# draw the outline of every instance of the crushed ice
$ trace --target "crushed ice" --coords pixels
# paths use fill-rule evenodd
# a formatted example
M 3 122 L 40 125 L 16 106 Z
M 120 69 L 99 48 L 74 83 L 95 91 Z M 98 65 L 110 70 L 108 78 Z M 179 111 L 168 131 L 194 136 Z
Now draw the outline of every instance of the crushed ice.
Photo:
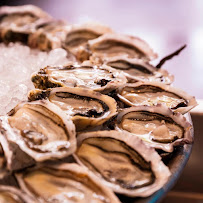
M 68 63 L 67 52 L 61 48 L 53 50 L 48 53 L 30 49 L 29 47 L 22 45 L 18 43 L 10 43 L 8 46 L 0 42 L 0 115 L 5 115 L 9 111 L 21 101 L 27 99 L 27 92 L 35 87 L 33 86 L 31 80 L 31 74 L 48 65 L 63 65 Z

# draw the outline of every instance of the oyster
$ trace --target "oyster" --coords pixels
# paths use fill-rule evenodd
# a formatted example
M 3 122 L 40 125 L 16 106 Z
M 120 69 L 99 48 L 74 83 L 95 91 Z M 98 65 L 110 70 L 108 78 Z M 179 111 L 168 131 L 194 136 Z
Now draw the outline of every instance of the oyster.
M 104 63 L 113 68 L 124 71 L 125 75 L 127 78 L 129 83 L 131 83 L 139 81 L 154 81 L 170 84 L 173 82 L 174 78 L 174 77 L 165 70 L 163 69 L 158 69 L 147 62 L 142 60 L 143 59 L 135 59 L 137 58 L 132 59 L 125 56 L 116 56 L 114 57 L 106 58 L 104 62 Z
M 120 86 L 124 85 L 126 83 L 126 79 L 122 72 L 117 71 L 105 65 L 101 66 L 95 66 L 91 64 L 91 63 L 87 61 L 80 65 L 76 64 L 72 64 L 65 66 L 52 67 L 48 66 L 42 69 L 37 73 L 33 74 L 32 78 L 32 82 L 34 83 L 35 88 L 44 89 L 56 87 L 61 87 L 65 86 L 72 87 L 81 87 L 86 88 L 105 93 L 115 89 Z
M 5 186 L 1 185 L 0 188 L 0 202 L 3 203 L 36 203 L 36 200 L 32 198 L 20 190 L 14 187 L 9 186 Z
M 101 184 L 99 179 L 90 172 L 84 168 L 76 164 L 63 164 L 59 165 L 55 165 L 30 169 L 28 169 L 21 173 L 16 174 L 19 183 L 21 188 L 27 193 L 35 197 L 38 201 L 43 203 L 48 202 L 52 203 L 59 202 L 69 202 L 92 203 L 118 203 L 120 202 L 111 190 L 105 187 Z
M 51 19 L 51 17 L 46 13 L 39 8 L 35 6 L 31 5 L 25 5 L 23 6 L 4 6 L 0 8 L 0 36 L 1 40 L 7 43 L 12 42 L 20 41 L 24 43 L 27 43 L 29 34 L 33 33 L 36 29 L 36 26 L 43 22 Z
M 96 38 L 106 33 L 112 32 L 112 30 L 108 27 L 100 24 L 92 23 L 84 23 L 86 24 L 78 25 L 74 25 L 69 28 L 69 30 L 66 35 L 63 45 L 63 47 L 74 55 L 76 56 L 76 57 L 79 61 L 83 61 L 89 59 L 89 55 L 86 45 L 88 41 Z
M 32 33 L 29 37 L 28 41 L 28 45 L 34 48 L 37 48 L 44 51 L 52 50 L 53 49 L 62 47 L 62 42 L 65 38 L 65 36 L 67 28 L 67 24 L 63 21 L 58 21 L 54 20 L 43 24 L 39 26 L 36 32 Z
M 88 46 L 93 55 L 93 57 L 98 58 L 96 57 L 101 58 L 117 56 L 124 55 L 128 56 L 130 58 L 140 58 L 147 61 L 157 58 L 157 54 L 154 53 L 147 43 L 139 38 L 131 36 L 112 33 L 108 33 L 103 35 L 96 39 L 88 41 Z
M 49 99 L 49 101 L 60 107 L 62 110 L 72 117 L 72 119 L 77 128 L 77 130 L 81 130 L 89 126 L 96 126 L 102 124 L 113 116 L 117 114 L 117 106 L 116 101 L 112 98 L 106 95 L 101 94 L 92 90 L 82 88 L 64 87 L 60 87 L 52 89 L 44 90 L 40 90 L 36 89 L 29 92 L 28 97 L 30 101 L 47 98 Z
M 156 105 L 158 106 L 143 106 L 131 107 L 123 110 L 118 114 L 115 129 L 119 131 L 127 131 L 131 133 L 135 136 L 140 137 L 148 145 L 157 149 L 160 149 L 167 152 L 172 152 L 174 146 L 178 146 L 182 145 L 186 143 L 189 144 L 193 142 L 193 138 L 191 133 L 192 127 L 190 123 L 186 121 L 186 118 L 182 114 L 178 113 L 173 113 L 169 108 L 161 104 Z
M 161 103 L 164 104 L 172 110 L 176 112 L 179 112 L 183 114 L 189 111 L 197 105 L 195 98 L 189 95 L 185 92 L 181 90 L 171 86 L 156 82 L 140 82 L 132 84 L 127 84 L 122 88 L 120 88 L 118 95 L 121 101 L 125 103 L 130 106 L 137 106 L 144 105 L 153 106 Z
M 160 157 L 154 149 L 147 147 L 141 139 L 127 132 L 121 132 L 112 130 L 114 131 L 102 131 L 82 133 L 78 135 L 77 140 L 78 147 L 76 152 L 74 155 L 78 163 L 86 167 L 101 179 L 101 182 L 112 189 L 116 192 L 129 196 L 134 197 L 138 196 L 143 197 L 149 196 L 162 187 L 167 181 L 170 175 L 170 171 L 162 162 Z
M 10 113 L 10 115 L 8 116 L 1 117 L 1 124 L 4 131 L 4 135 L 10 144 L 16 144 L 20 149 L 31 157 L 36 161 L 42 161 L 59 158 L 63 158 L 73 153 L 76 148 L 75 127 L 71 120 L 68 117 L 59 107 L 49 102 L 44 100 L 45 101 L 24 102 L 15 107 Z

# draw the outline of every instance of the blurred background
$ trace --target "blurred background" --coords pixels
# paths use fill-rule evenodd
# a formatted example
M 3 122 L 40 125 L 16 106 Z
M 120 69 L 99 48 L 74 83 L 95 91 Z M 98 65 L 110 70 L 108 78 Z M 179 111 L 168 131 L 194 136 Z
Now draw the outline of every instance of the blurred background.
M 54 17 L 58 19 L 63 19 L 70 23 L 80 23 L 88 21 L 96 21 L 108 25 L 118 32 L 135 35 L 147 41 L 159 55 L 159 59 L 152 63 L 157 64 L 161 58 L 173 52 L 186 43 L 187 47 L 180 55 L 165 63 L 163 67 L 171 73 L 175 75 L 175 79 L 174 86 L 178 87 L 186 91 L 190 94 L 195 96 L 200 104 L 192 113 L 192 117 L 195 129 L 195 141 L 192 154 L 188 163 L 184 171 L 177 184 L 162 202 L 165 203 L 173 202 L 196 203 L 203 202 L 203 165 L 202 161 L 203 151 L 203 124 L 202 104 L 203 98 L 203 0 L 172 0 L 168 1 L 160 0 L 153 0 L 149 1 L 145 0 L 93 0 L 33 0 L 11 0 L 5 1 L 1 0 L 0 5 L 14 5 L 33 4 L 40 7 L 49 13 Z
M 64 19 L 70 23 L 79 23 L 89 21 L 96 21 L 108 25 L 118 32 L 132 34 L 140 37 L 148 42 L 159 55 L 159 59 L 154 62 L 156 64 L 161 58 L 174 51 L 186 43 L 188 47 L 178 56 L 167 62 L 163 67 L 175 75 L 175 81 L 174 85 L 183 89 L 189 93 L 196 96 L 199 99 L 203 99 L 203 0 L 172 0 L 168 1 L 158 0 L 104 0 L 50 0 L 10 0 L 6 1 L 2 0 L 0 2 L 1 5 L 13 5 L 32 4 L 37 5 L 49 13 L 54 17 L 58 19 Z

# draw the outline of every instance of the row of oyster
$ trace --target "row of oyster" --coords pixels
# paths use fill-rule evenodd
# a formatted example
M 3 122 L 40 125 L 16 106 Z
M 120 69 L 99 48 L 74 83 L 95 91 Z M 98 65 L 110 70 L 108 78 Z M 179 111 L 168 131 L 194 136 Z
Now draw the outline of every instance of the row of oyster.
M 55 20 L 39 8 L 30 5 L 17 7 L 1 7 L 0 12 L 0 38 L 4 43 L 19 41 L 32 47 L 47 51 L 59 47 L 65 48 L 72 60 L 67 66 L 47 67 L 32 75 L 32 81 L 36 88 L 28 93 L 28 101 L 20 103 L 5 116 L 0 116 L 0 151 L 1 155 L 0 176 L 0 202 L 116 202 L 120 201 L 112 191 L 132 197 L 145 197 L 152 194 L 162 187 L 168 180 L 170 173 L 168 168 L 162 161 L 156 150 L 160 150 L 171 153 L 175 146 L 192 143 L 191 125 L 183 115 L 196 105 L 195 99 L 181 90 L 170 86 L 174 78 L 167 71 L 152 66 L 149 61 L 157 56 L 145 42 L 135 37 L 115 34 L 111 29 L 104 26 L 92 24 L 87 24 L 80 26 L 74 26 Z

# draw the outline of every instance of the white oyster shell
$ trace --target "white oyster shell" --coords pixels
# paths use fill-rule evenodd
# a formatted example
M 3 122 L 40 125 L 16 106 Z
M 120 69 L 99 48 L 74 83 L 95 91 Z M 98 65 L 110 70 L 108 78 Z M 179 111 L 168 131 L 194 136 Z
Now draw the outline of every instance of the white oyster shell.
M 4 16 L 1 18 L 0 29 L 0 37 L 3 41 L 7 43 L 11 41 L 22 41 L 26 43 L 27 43 L 28 34 L 32 33 L 36 30 L 36 26 L 48 20 L 52 19 L 52 17 L 38 7 L 37 7 L 33 5 L 26 5 L 22 6 L 4 6 L 0 8 L 0 16 Z
M 101 182 L 118 193 L 133 197 L 145 197 L 151 195 L 162 187 L 167 181 L 170 175 L 169 169 L 163 163 L 159 155 L 154 149 L 149 147 L 139 138 L 125 131 L 120 132 L 115 130 L 111 131 L 102 131 L 82 133 L 78 135 L 77 140 L 78 147 L 74 156 L 79 163 L 95 173 L 99 177 Z
M 87 44 L 88 40 L 91 40 L 96 38 L 106 33 L 111 33 L 112 31 L 109 27 L 96 23 L 92 23 L 94 22 L 90 23 L 80 24 L 69 26 L 64 42 L 63 40 L 63 46 L 66 50 L 72 54 L 80 61 L 88 60 L 89 58 L 89 51 L 87 48 Z
M 35 86 L 35 88 L 44 89 L 56 87 L 79 87 L 91 89 L 103 93 L 107 93 L 125 84 L 127 80 L 123 73 L 120 71 L 114 71 L 116 70 L 105 65 L 99 66 L 92 65 L 89 61 L 87 61 L 80 65 L 78 64 L 73 64 L 61 67 L 51 67 L 49 66 L 42 69 L 37 73 L 33 73 L 32 80 Z
M 130 58 L 125 55 L 121 55 L 123 56 L 117 56 L 106 58 L 104 59 L 104 63 L 113 68 L 124 71 L 126 78 L 127 78 L 129 83 L 131 83 L 139 81 L 144 81 L 148 82 L 153 81 L 161 82 L 166 84 L 170 84 L 172 83 L 174 79 L 173 75 L 169 74 L 166 70 L 162 69 L 158 69 L 149 63 L 141 59 L 134 58 Z
M 111 57 L 121 55 L 126 55 L 130 58 L 141 58 L 147 61 L 157 58 L 157 54 L 153 52 L 153 51 L 146 42 L 137 37 L 127 35 L 123 35 L 114 33 L 107 33 L 93 40 L 89 40 L 88 42 L 88 46 L 90 50 L 94 57 L 102 58 L 107 57 Z
M 181 113 L 177 112 L 177 113 L 172 112 L 169 108 L 161 104 L 156 105 L 158 106 L 142 106 L 132 107 L 124 109 L 118 114 L 115 129 L 119 131 L 128 131 L 134 135 L 140 137 L 144 141 L 146 145 L 168 152 L 172 152 L 175 146 L 185 145 L 185 143 L 190 144 L 193 142 L 192 131 L 192 126 Z
M 91 126 L 97 126 L 102 124 L 109 119 L 117 114 L 117 103 L 113 98 L 95 91 L 83 88 L 75 87 L 61 87 L 52 89 L 42 90 L 37 89 L 29 91 L 28 97 L 30 101 L 46 98 L 44 99 L 49 99 L 48 100 L 61 108 L 66 114 L 71 116 L 71 118 L 76 126 L 77 130 L 81 130 Z
M 48 51 L 54 49 L 63 47 L 62 46 L 62 42 L 65 38 L 66 33 L 68 29 L 68 26 L 64 21 L 60 20 L 53 20 L 46 22 L 43 24 L 41 24 L 37 31 L 29 35 L 28 41 L 28 45 L 33 48 L 37 48 L 43 51 Z
M 8 142 L 17 144 L 20 149 L 31 157 L 36 161 L 42 161 L 59 158 L 63 158 L 73 153 L 76 148 L 75 127 L 69 117 L 57 106 L 49 102 L 50 101 L 43 101 L 25 102 L 18 105 L 10 112 L 10 116 L 1 117 L 1 124 L 4 130 L 4 135 L 8 141 Z
M 35 198 L 41 203 L 48 202 L 52 203 L 57 202 L 65 202 L 96 203 L 118 203 L 120 202 L 113 192 L 108 188 L 102 185 L 97 177 L 85 168 L 76 164 L 62 164 L 58 165 L 48 165 L 35 168 L 28 169 L 25 171 L 16 174 L 16 176 L 20 186 L 26 193 Z
M 118 97 L 125 103 L 130 106 L 138 106 L 142 105 L 153 106 L 159 104 L 164 104 L 168 107 L 175 112 L 179 112 L 183 114 L 187 113 L 189 111 L 197 105 L 197 103 L 194 97 L 187 94 L 187 93 L 180 89 L 176 88 L 172 86 L 166 85 L 162 83 L 156 82 L 136 82 L 138 83 L 131 84 L 127 84 L 123 87 L 119 89 Z

